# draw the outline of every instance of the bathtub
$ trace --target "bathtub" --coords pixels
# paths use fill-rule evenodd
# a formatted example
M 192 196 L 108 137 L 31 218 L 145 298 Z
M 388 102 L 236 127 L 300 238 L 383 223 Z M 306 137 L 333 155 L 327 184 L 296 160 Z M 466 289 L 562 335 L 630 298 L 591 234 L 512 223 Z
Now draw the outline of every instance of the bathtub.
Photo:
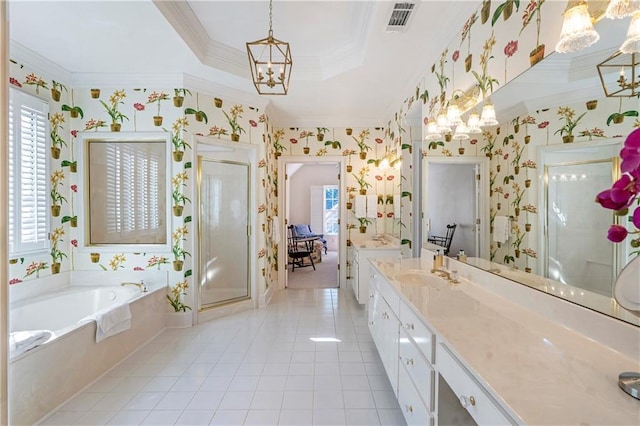
M 9 398 L 10 425 L 33 425 L 94 381 L 160 332 L 165 329 L 165 315 L 167 311 L 166 280 L 150 287 L 148 292 L 142 293 L 137 287 L 114 285 L 103 286 L 87 285 L 72 285 L 36 296 L 19 300 L 11 304 L 10 331 L 40 330 L 52 330 L 57 336 L 44 344 L 12 358 L 9 364 L 10 387 Z M 112 304 L 128 303 L 131 311 L 131 329 L 96 343 L 96 325 L 95 321 L 78 323 L 84 318 Z

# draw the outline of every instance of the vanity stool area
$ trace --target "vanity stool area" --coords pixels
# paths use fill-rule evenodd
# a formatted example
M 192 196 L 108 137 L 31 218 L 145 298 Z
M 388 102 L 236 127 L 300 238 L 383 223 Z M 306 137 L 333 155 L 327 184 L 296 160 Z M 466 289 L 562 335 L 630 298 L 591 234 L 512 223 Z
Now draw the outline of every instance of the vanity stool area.
M 432 260 L 428 256 L 414 259 L 382 258 L 370 259 L 368 317 L 368 326 L 404 416 L 408 425 L 469 424 L 492 425 L 524 424 L 587 425 L 640 425 L 640 401 L 624 393 L 618 386 L 618 374 L 624 371 L 640 371 L 640 330 L 636 327 L 569 304 L 559 299 L 547 301 L 530 288 L 513 288 L 514 283 L 498 281 L 489 274 L 458 263 L 454 264 L 462 277 L 457 284 L 430 272 Z M 575 321 L 592 330 L 592 335 L 576 330 Z

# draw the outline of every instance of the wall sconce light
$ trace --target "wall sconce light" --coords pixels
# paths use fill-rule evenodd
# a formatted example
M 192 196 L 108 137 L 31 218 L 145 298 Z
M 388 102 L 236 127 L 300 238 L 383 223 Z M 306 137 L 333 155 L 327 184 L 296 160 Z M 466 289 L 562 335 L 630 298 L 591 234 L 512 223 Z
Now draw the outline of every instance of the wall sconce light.
M 576 5 L 569 7 L 569 3 L 564 13 L 564 18 L 560 38 L 555 49 L 558 52 L 563 53 L 574 52 L 590 46 L 599 40 L 600 36 L 594 29 L 593 22 L 589 13 L 586 1 L 582 1 Z
M 432 118 L 430 118 L 427 125 L 425 140 L 429 141 L 433 141 L 437 140 L 442 139 L 442 135 L 439 129 L 439 127 L 436 121 Z
M 636 11 L 640 10 L 640 0 L 611 0 L 608 5 L 605 14 L 606 17 L 610 19 L 620 19 L 632 15 Z
M 623 43 L 620 48 L 621 52 L 629 54 L 634 53 L 640 53 L 640 10 L 634 13 L 631 20 L 625 41 Z
M 454 104 L 450 104 L 447 108 L 447 120 L 450 126 L 457 126 L 462 123 L 461 117 L 460 114 L 460 110 L 458 106 Z
M 473 109 L 469 115 L 467 123 L 468 132 L 471 133 L 479 133 L 483 131 L 480 127 L 480 116 L 476 109 Z
M 438 129 L 440 132 L 445 133 L 451 132 L 451 127 L 448 118 L 447 113 L 443 108 L 439 113 L 437 117 L 437 121 Z
M 465 140 L 470 138 L 469 135 L 469 130 L 466 125 L 462 122 L 456 127 L 456 128 L 454 133 L 452 137 L 455 140 Z
M 490 126 L 497 125 L 498 123 L 496 116 L 495 108 L 491 101 L 487 100 L 482 109 L 480 121 L 480 126 Z

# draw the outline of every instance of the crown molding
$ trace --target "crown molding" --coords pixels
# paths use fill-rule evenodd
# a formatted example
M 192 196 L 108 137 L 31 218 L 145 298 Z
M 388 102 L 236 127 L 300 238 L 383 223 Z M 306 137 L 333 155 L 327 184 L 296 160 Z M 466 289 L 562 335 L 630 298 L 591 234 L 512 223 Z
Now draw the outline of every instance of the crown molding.
M 9 47 L 9 55 L 10 59 L 15 61 L 22 65 L 26 66 L 38 74 L 43 74 L 57 81 L 63 82 L 71 84 L 72 78 L 72 73 L 66 69 L 48 59 L 23 45 L 13 40 L 10 40 Z
M 197 89 L 200 93 L 216 97 L 220 97 L 233 103 L 237 103 L 252 107 L 260 111 L 264 112 L 270 103 L 270 98 L 240 90 L 227 86 L 219 84 L 210 80 L 199 77 L 189 74 L 184 74 L 184 86 Z
M 152 0 L 156 7 L 183 40 L 192 52 L 197 56 L 200 61 L 204 63 L 207 55 L 209 40 L 206 30 L 186 1 L 178 1 Z
M 110 87 L 182 87 L 184 83 L 183 73 L 87 73 L 72 73 L 71 85 L 75 87 L 93 87 L 97 86 Z

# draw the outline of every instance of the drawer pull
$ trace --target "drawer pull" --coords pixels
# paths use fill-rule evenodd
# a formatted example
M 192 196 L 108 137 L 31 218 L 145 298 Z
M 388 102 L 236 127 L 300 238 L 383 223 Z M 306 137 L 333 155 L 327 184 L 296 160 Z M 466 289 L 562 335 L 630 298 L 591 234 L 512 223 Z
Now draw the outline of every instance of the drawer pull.
M 474 397 L 472 396 L 471 396 L 468 398 L 464 396 L 460 396 L 459 399 L 459 400 L 461 404 L 464 408 L 468 407 L 469 405 L 474 406 L 476 402 Z
M 412 323 L 406 323 L 405 326 L 407 329 L 414 330 L 414 324 Z
M 413 408 L 412 405 L 408 405 L 406 408 L 406 410 L 407 412 L 411 413 L 413 412 Z
M 408 359 L 406 362 L 407 365 L 412 365 L 414 364 L 414 360 L 411 358 L 412 359 Z

